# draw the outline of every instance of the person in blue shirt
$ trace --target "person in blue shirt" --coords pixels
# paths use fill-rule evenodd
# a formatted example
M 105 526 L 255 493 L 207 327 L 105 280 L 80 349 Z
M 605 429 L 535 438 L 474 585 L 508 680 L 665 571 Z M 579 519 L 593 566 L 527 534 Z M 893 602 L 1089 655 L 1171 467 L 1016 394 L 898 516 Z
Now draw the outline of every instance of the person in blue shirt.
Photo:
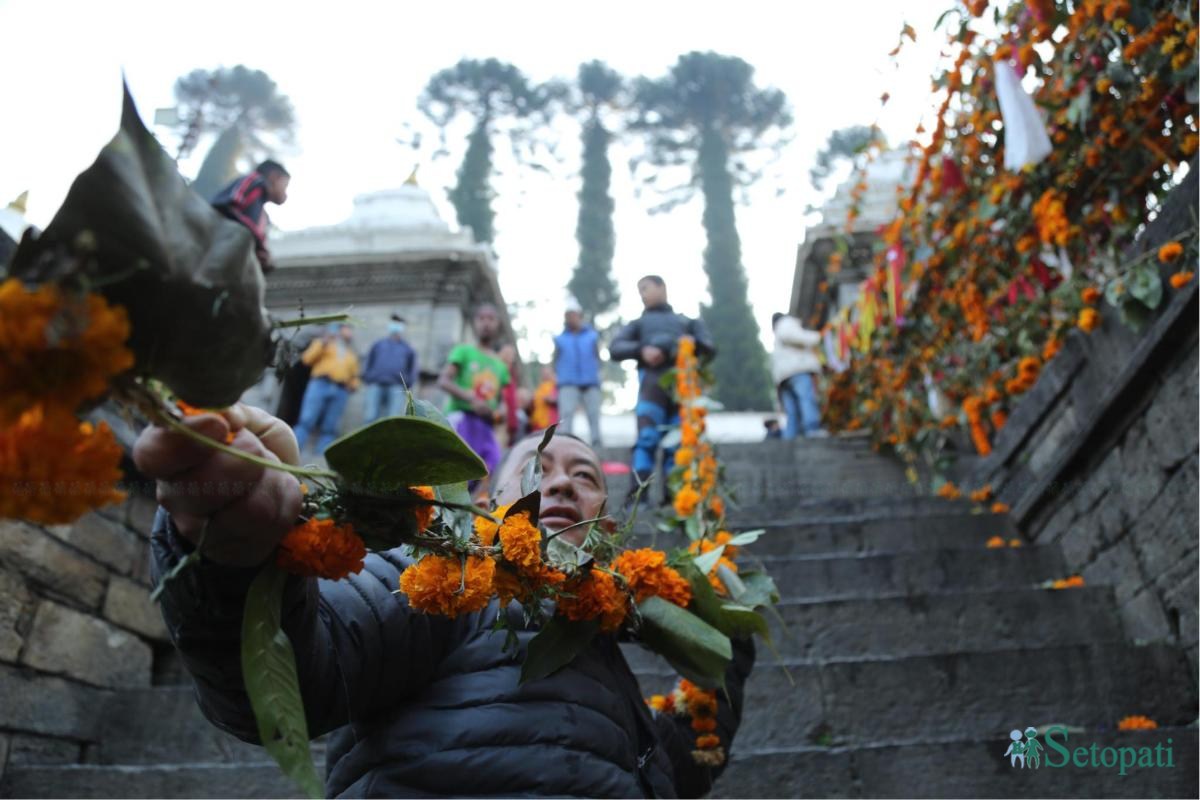
M 368 385 L 366 397 L 365 420 L 368 424 L 384 416 L 397 416 L 403 413 L 405 401 L 405 388 L 416 390 L 418 378 L 418 357 L 414 349 L 403 337 L 406 325 L 404 319 L 394 314 L 388 327 L 388 336 L 375 342 L 368 353 L 363 379 Z
M 555 337 L 554 368 L 557 377 L 560 430 L 572 435 L 575 414 L 581 403 L 587 416 L 591 443 L 594 448 L 601 447 L 600 426 L 601 395 L 598 333 L 584 321 L 582 311 L 577 301 L 570 299 L 564 314 L 564 331 Z

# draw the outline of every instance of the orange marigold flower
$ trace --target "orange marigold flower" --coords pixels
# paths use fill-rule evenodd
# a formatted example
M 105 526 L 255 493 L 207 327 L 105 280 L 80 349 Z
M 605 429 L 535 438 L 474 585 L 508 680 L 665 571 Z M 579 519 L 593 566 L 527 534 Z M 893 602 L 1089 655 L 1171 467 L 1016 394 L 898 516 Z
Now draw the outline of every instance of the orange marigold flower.
M 1078 327 L 1088 333 L 1092 332 L 1100 324 L 1100 315 L 1092 308 L 1085 308 L 1080 311 L 1077 322 Z
M 564 587 L 567 594 L 560 595 L 558 601 L 558 611 L 572 621 L 580 621 L 601 618 L 600 631 L 610 632 L 616 630 L 624 620 L 627 612 L 628 595 L 618 587 L 612 575 L 594 568 L 584 578 L 571 581 Z
M 998 433 L 1007 423 L 1007 413 L 1001 409 L 993 411 L 990 418 L 993 427 Z
M 731 559 L 736 558 L 739 548 L 728 544 L 734 537 L 729 531 L 721 530 L 716 535 L 713 540 L 716 546 L 725 545 L 724 555 Z
M 97 426 L 80 421 L 69 412 L 57 407 L 45 409 L 38 404 L 21 414 L 12 426 L 0 427 L 0 518 L 17 518 L 43 524 L 67 524 L 94 509 L 123 501 L 127 495 L 115 487 L 122 476 L 120 468 L 122 450 L 106 423 L 102 422 Z
M 720 746 L 720 740 L 718 736 L 710 734 L 697 737 L 696 741 L 696 745 L 699 749 L 703 750 L 716 748 Z
M 1051 360 L 1061 351 L 1062 343 L 1058 338 L 1052 338 L 1046 342 L 1043 348 L 1042 355 L 1042 359 L 1045 363 Z
M 1003 537 L 997 535 L 992 537 L 987 540 L 986 545 L 987 549 L 995 549 L 1005 547 L 1005 541 Z
M 1074 575 L 1064 579 L 1059 579 L 1054 581 L 1052 585 L 1052 589 L 1060 589 L 1079 588 L 1085 585 L 1084 579 L 1079 575 Z
M 693 489 L 689 486 L 684 486 L 677 491 L 674 498 L 673 505 L 675 511 L 678 517 L 690 517 L 694 512 L 701 499 L 700 495 Z
M 681 443 L 683 447 L 690 448 L 695 447 L 699 439 L 698 432 L 695 426 L 686 421 L 681 425 Z
M 1122 718 L 1117 724 L 1118 730 L 1144 730 L 1157 729 L 1158 725 L 1155 721 L 1143 715 L 1135 715 Z
M 192 417 L 207 414 L 219 414 L 219 410 L 212 410 L 196 407 L 177 399 L 175 405 L 185 417 Z M 235 432 L 231 430 L 226 433 L 224 444 L 231 444 L 236 437 Z
M 1191 282 L 1196 274 L 1192 271 L 1180 271 L 1171 275 L 1169 281 L 1172 288 L 1179 289 Z
M 1158 258 L 1161 263 L 1171 263 L 1178 259 L 1183 253 L 1183 246 L 1178 242 L 1168 242 L 1160 247 L 1158 251 Z
M 992 488 L 990 484 L 970 492 L 970 501 L 977 503 L 983 503 L 989 500 L 992 494 Z
M 493 596 L 496 562 L 490 558 L 471 556 L 466 558 L 466 576 L 463 576 L 463 558 L 427 555 L 404 570 L 400 577 L 400 590 L 407 596 L 410 606 L 417 611 L 440 614 L 452 618 L 462 613 L 470 613 L 484 608 Z
M 493 545 L 501 524 L 486 517 L 476 516 L 473 522 L 474 531 L 481 544 L 487 548 Z M 492 511 L 492 516 L 502 520 L 511 504 L 497 508 Z
M 413 509 L 414 514 L 418 531 L 426 531 L 434 518 L 436 511 L 435 507 L 431 505 L 416 505 Z M 430 486 L 419 486 L 417 487 L 410 487 L 409 491 L 418 496 L 431 501 L 436 499 L 436 495 L 434 489 Z
M 1081 298 L 1084 303 L 1090 305 L 1094 305 L 1099 301 L 1101 294 L 1097 288 L 1088 286 L 1081 291 Z
M 280 568 L 297 575 L 338 580 L 363 569 L 366 549 L 362 540 L 348 524 L 338 524 L 334 520 L 312 518 L 290 530 L 278 546 L 277 563 Z
M 709 498 L 708 506 L 710 511 L 718 518 L 722 518 L 725 513 L 725 508 L 723 500 L 717 496 L 713 496 Z
M 624 552 L 612 562 L 611 568 L 623 576 L 634 595 L 636 603 L 650 596 L 658 596 L 685 609 L 691 603 L 692 593 L 690 584 L 673 568 L 667 565 L 665 553 L 648 548 Z
M 1024 543 L 1021 539 L 1017 538 L 1011 538 L 1008 543 L 1010 548 L 1016 548 L 1023 547 Z
M 694 718 L 690 725 L 693 731 L 700 733 L 710 733 L 716 730 L 717 725 L 715 717 Z
M 683 466 L 691 463 L 695 457 L 695 453 L 693 449 L 685 447 L 682 447 L 675 451 L 674 462 L 676 466 Z
M 737 573 L 738 569 L 737 564 L 723 554 L 707 575 L 710 584 L 717 594 L 728 595 L 728 591 L 719 576 L 719 569 L 722 565 L 732 572 Z
M 947 499 L 957 499 L 961 497 L 961 491 L 951 482 L 947 481 L 941 485 L 937 492 L 937 496 Z
M 542 563 L 541 550 L 541 532 L 532 524 L 528 511 L 508 516 L 499 527 L 499 538 L 505 560 L 515 565 L 521 573 L 537 573 Z
M 493 588 L 499 599 L 501 606 L 506 606 L 514 599 L 524 600 L 528 593 L 517 574 L 508 569 L 501 567 L 496 568 L 493 579 Z
M 79 296 L 65 295 L 57 285 L 45 284 L 30 292 L 18 279 L 11 278 L 0 284 L 0 424 L 11 423 L 32 406 L 41 403 L 52 404 L 73 412 L 84 402 L 101 396 L 108 390 L 110 379 L 132 368 L 135 360 L 132 352 L 125 345 L 131 330 L 125 308 L 110 305 L 98 293 Z

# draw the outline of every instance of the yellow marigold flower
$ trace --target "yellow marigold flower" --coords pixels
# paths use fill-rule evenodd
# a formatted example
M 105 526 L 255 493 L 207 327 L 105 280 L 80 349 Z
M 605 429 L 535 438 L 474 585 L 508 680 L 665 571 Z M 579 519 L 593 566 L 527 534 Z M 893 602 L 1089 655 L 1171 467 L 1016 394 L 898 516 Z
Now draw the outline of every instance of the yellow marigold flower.
M 961 491 L 951 482 L 946 482 L 938 489 L 937 496 L 947 499 L 957 499 L 961 497 Z
M 986 545 L 987 549 L 995 549 L 1005 547 L 1005 541 L 1003 537 L 997 535 L 992 537 L 987 540 Z
M 710 734 L 697 737 L 696 745 L 700 750 L 712 749 L 720 746 L 720 740 L 718 736 Z
M 84 402 L 101 396 L 108 390 L 110 379 L 134 367 L 134 355 L 124 345 L 130 334 L 130 325 L 124 308 L 109 305 L 101 295 L 67 296 L 54 284 L 43 285 L 32 291 L 26 289 L 18 279 L 11 278 L 0 284 L 0 424 L 10 423 L 35 404 L 46 402 L 73 412 Z
M 431 505 L 415 505 L 413 510 L 416 521 L 417 530 L 422 532 L 427 530 L 435 515 L 436 511 L 435 507 Z M 410 487 L 410 491 L 414 494 L 431 501 L 436 499 L 436 495 L 434 489 L 430 486 L 419 486 L 417 487 Z
M 1171 275 L 1169 281 L 1172 288 L 1179 289 L 1191 282 L 1196 274 L 1192 271 L 1180 271 Z
M 558 611 L 570 620 L 579 621 L 601 618 L 600 631 L 610 632 L 616 630 L 624 620 L 627 612 L 628 595 L 619 588 L 611 575 L 598 569 L 593 569 L 583 578 L 568 582 L 564 588 L 565 594 L 560 595 L 558 601 Z
M 691 358 L 695 356 L 695 342 L 691 337 L 685 336 L 680 338 L 678 348 L 678 357 L 680 361 Z
M 333 520 L 313 518 L 291 529 L 278 546 L 277 563 L 280 568 L 297 575 L 338 580 L 363 569 L 366 549 L 362 540 L 347 523 L 340 525 Z
M 991 509 L 991 513 L 996 514 L 1001 514 L 1009 512 L 1010 506 L 1006 503 L 997 501 L 992 504 Z
M 693 489 L 688 486 L 684 486 L 675 494 L 673 506 L 678 517 L 690 517 L 695 511 L 701 499 L 700 495 Z
M 1077 323 L 1078 327 L 1088 333 L 1092 332 L 1100 324 L 1100 315 L 1092 308 L 1085 308 L 1080 311 Z
M 1081 293 L 1081 298 L 1084 303 L 1090 305 L 1094 305 L 1099 301 L 1101 294 L 1097 288 L 1093 287 L 1085 287 Z
M 1117 724 L 1118 730 L 1144 730 L 1157 729 L 1158 725 L 1155 721 L 1143 715 L 1125 716 Z
M 630 590 L 634 593 L 635 601 L 640 602 L 650 596 L 657 596 L 681 607 L 685 608 L 691 603 L 692 593 L 690 584 L 673 568 L 667 565 L 665 553 L 648 548 L 624 552 L 612 562 L 611 568 L 623 576 Z
M 466 575 L 464 580 L 461 557 L 428 555 L 404 570 L 400 577 L 400 589 L 407 597 L 412 609 L 426 613 L 435 613 L 453 618 L 459 614 L 477 611 L 485 607 L 493 596 L 496 562 L 490 558 L 472 556 L 466 557 Z
M 521 512 L 505 519 L 498 530 L 504 559 L 517 567 L 522 574 L 538 572 L 542 563 L 541 550 L 541 533 L 537 527 L 531 524 L 529 512 Z
M 1183 246 L 1178 242 L 1168 242 L 1160 247 L 1158 251 L 1158 260 L 1163 263 L 1171 263 L 1178 259 L 1183 253 Z
M 96 426 L 78 420 L 73 414 L 56 407 L 46 409 L 38 404 L 21 414 L 13 425 L 0 428 L 0 518 L 15 518 L 43 524 L 67 524 L 94 509 L 123 501 L 127 495 L 115 487 L 122 477 L 120 466 L 123 451 L 105 422 Z
M 669 713 L 668 706 L 668 700 L 666 696 L 662 695 L 653 695 L 645 700 L 646 704 L 652 708 L 660 712 Z

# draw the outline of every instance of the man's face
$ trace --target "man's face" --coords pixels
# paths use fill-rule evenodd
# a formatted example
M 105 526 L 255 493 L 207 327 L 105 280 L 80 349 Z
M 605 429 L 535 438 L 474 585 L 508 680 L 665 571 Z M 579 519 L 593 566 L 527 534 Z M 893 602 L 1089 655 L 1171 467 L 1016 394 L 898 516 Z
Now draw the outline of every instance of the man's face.
M 638 283 L 638 290 L 645 307 L 652 307 L 666 303 L 666 287 L 653 281 L 643 280 Z
M 272 202 L 281 205 L 285 203 L 288 197 L 287 192 L 291 177 L 278 172 L 270 174 L 266 179 L 266 188 L 268 199 Z
M 496 309 L 490 306 L 483 306 L 477 310 L 473 320 L 473 325 L 476 336 L 482 343 L 494 339 L 499 329 L 499 318 Z
M 582 442 L 566 436 L 555 436 L 541 453 L 542 476 L 540 521 L 551 532 L 559 531 L 583 521 L 599 517 L 603 512 L 607 494 L 603 472 L 599 460 L 593 450 Z M 533 437 L 518 444 L 495 479 L 495 500 L 498 505 L 507 505 L 521 498 L 521 474 L 531 458 L 536 457 L 540 439 Z M 563 539 L 574 545 L 581 544 L 590 525 L 580 525 L 563 534 Z
M 344 325 L 339 328 L 339 334 L 343 341 L 349 343 L 353 337 L 353 328 L 350 326 Z
M 565 312 L 564 316 L 566 327 L 571 330 L 576 331 L 580 329 L 582 325 L 582 313 L 574 310 Z

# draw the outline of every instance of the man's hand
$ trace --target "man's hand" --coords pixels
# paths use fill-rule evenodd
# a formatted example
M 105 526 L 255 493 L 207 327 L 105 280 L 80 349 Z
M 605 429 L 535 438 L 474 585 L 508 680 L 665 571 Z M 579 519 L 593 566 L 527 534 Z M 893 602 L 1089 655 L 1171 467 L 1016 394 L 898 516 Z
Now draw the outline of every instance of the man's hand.
M 157 480 L 157 500 L 171 515 L 181 535 L 196 544 L 207 528 L 203 554 L 212 561 L 238 567 L 254 566 L 263 563 L 294 524 L 301 507 L 301 494 L 298 481 L 290 474 L 259 466 L 211 448 L 178 433 L 157 426 L 144 429 L 134 446 L 133 459 L 141 473 Z M 190 429 L 223 443 L 228 432 L 235 432 L 231 446 L 265 459 L 297 464 L 299 453 L 291 429 L 280 420 L 259 409 L 238 403 L 221 414 L 206 414 L 187 418 L 184 422 Z
M 641 359 L 647 366 L 654 367 L 659 365 L 666 360 L 666 355 L 663 350 L 658 347 L 650 345 L 642 346 L 641 353 Z
M 269 251 L 262 245 L 256 247 L 256 255 L 259 261 L 264 274 L 271 272 L 275 266 Z

